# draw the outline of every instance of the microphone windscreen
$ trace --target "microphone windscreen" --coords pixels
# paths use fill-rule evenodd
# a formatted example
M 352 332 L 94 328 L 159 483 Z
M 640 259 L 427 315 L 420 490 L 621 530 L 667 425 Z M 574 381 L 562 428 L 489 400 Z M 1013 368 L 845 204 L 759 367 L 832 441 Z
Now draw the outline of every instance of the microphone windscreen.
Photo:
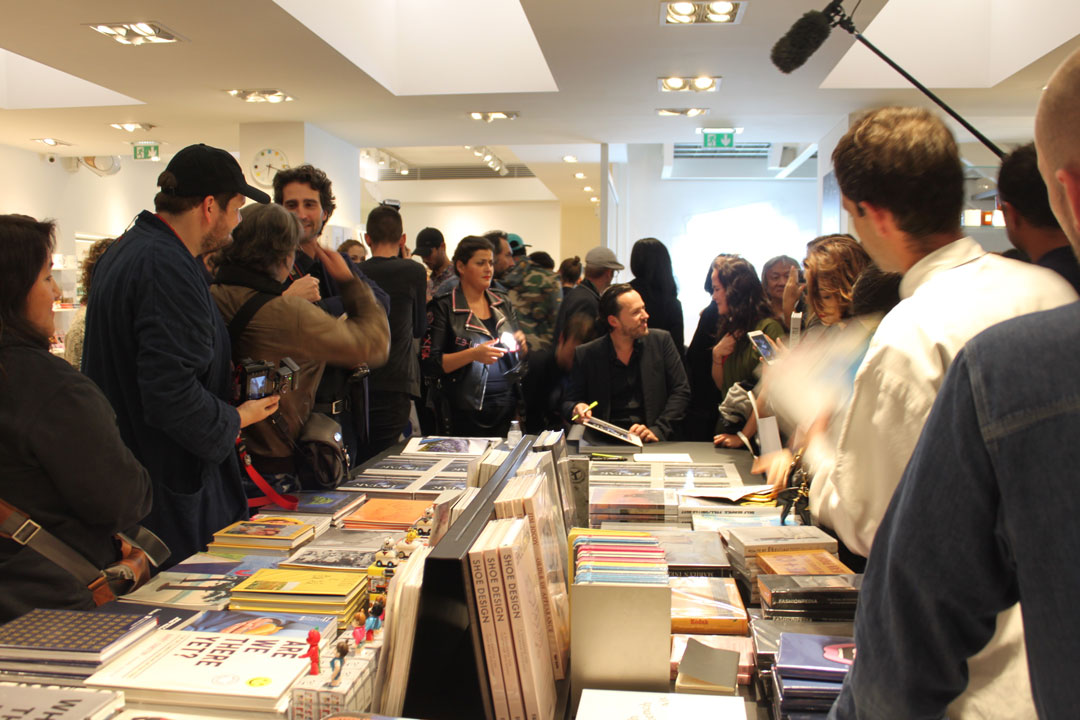
M 830 21 L 827 15 L 819 11 L 811 11 L 804 14 L 774 46 L 771 53 L 772 62 L 782 72 L 789 73 L 802 66 L 814 52 L 818 50 L 830 34 Z

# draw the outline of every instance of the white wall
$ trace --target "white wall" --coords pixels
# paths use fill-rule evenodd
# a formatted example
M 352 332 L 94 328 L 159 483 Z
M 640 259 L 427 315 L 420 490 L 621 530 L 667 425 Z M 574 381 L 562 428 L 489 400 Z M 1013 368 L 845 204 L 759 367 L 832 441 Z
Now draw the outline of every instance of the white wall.
M 442 232 L 446 240 L 448 254 L 452 254 L 458 242 L 467 235 L 481 235 L 493 229 L 516 233 L 530 246 L 527 252 L 546 251 L 559 263 L 560 259 L 561 210 L 558 201 L 544 202 L 486 203 L 403 203 L 402 212 L 408 247 L 415 248 L 415 235 L 425 227 L 435 227 Z
M 328 222 L 332 227 L 325 230 L 322 240 L 324 244 L 335 247 L 345 240 L 359 238 L 366 219 L 363 206 L 363 182 L 359 174 L 359 148 L 311 124 L 304 124 L 304 161 L 322 169 L 332 181 L 336 205 L 334 213 Z M 341 228 L 336 237 L 330 238 L 334 228 Z
M 686 338 L 691 338 L 699 311 L 710 301 L 703 288 L 709 262 L 720 252 L 740 253 L 760 270 L 764 261 L 776 255 L 787 254 L 801 261 L 805 254 L 805 244 L 817 236 L 818 218 L 817 183 L 813 180 L 661 180 L 662 145 L 629 145 L 627 195 L 621 199 L 628 211 L 627 232 L 631 243 L 643 237 L 655 237 L 664 242 L 671 253 L 684 311 Z M 619 257 L 629 269 L 629 249 Z M 628 281 L 632 276 L 628 269 L 619 278 Z

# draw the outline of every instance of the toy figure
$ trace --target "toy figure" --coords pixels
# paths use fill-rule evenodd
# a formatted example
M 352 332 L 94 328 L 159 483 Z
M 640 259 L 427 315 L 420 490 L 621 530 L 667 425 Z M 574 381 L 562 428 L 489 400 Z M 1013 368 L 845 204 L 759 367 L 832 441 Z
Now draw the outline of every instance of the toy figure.
M 364 641 L 367 616 L 364 610 L 360 609 L 352 618 L 352 635 L 356 649 L 360 647 Z
M 416 529 L 410 529 L 402 540 L 397 543 L 394 547 L 398 559 L 397 562 L 399 564 L 410 557 L 415 550 L 421 546 Z
M 311 666 L 310 675 L 318 675 L 320 663 L 319 660 L 319 647 L 321 640 L 321 633 L 316 629 L 311 629 L 308 633 L 307 638 L 307 642 L 309 646 L 308 652 L 299 657 L 311 659 Z
M 420 520 L 418 520 L 414 527 L 417 534 L 422 537 L 430 537 L 432 531 L 434 520 L 434 507 L 428 507 L 424 512 L 424 514 Z
M 394 542 L 392 537 L 385 537 L 381 549 L 375 553 L 375 565 L 379 567 L 394 568 L 398 563 L 399 559 L 399 555 L 394 546 Z
M 332 673 L 329 685 L 336 688 L 340 683 L 340 676 L 343 668 L 344 658 L 349 654 L 349 645 L 348 640 L 340 640 L 336 646 L 336 656 L 330 660 L 330 666 Z
M 374 639 L 375 631 L 381 629 L 383 622 L 382 615 L 384 611 L 384 605 L 382 601 L 376 601 L 371 605 L 369 614 L 365 624 L 365 640 L 370 641 Z

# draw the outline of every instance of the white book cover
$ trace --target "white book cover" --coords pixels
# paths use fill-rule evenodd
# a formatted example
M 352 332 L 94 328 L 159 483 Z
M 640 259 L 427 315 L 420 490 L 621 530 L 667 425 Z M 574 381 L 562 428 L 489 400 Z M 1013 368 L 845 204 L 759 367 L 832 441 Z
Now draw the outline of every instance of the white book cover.
M 123 692 L 104 691 L 85 689 L 19 685 L 11 683 L 0 683 L 0 719 L 36 720 L 43 717 L 52 720 L 104 720 L 112 716 L 125 705 Z
M 592 689 L 587 688 L 582 691 L 576 717 L 580 720 L 630 720 L 638 718 L 650 718 L 654 720 L 683 720 L 687 718 L 708 718 L 712 720 L 744 720 L 747 716 L 746 701 L 740 697 L 692 694 L 685 694 Z
M 525 711 L 522 695 L 522 684 L 519 677 L 513 637 L 508 611 L 505 587 L 500 566 L 498 545 L 508 526 L 507 521 L 495 521 L 495 526 L 484 548 L 483 557 L 493 617 L 494 617 L 500 662 L 502 666 L 508 704 L 511 720 L 525 720 Z
M 509 715 L 505 682 L 502 670 L 494 619 L 484 564 L 483 553 L 495 525 L 488 523 L 468 552 L 483 648 L 485 664 L 488 674 L 493 706 L 496 720 L 509 720 Z
M 307 642 L 291 638 L 258 637 L 218 633 L 163 630 L 156 633 L 87 679 L 86 686 L 125 690 L 129 700 L 139 702 L 157 702 L 187 706 L 270 710 L 275 708 L 297 678 L 310 668 L 310 662 L 302 656 L 309 651 Z

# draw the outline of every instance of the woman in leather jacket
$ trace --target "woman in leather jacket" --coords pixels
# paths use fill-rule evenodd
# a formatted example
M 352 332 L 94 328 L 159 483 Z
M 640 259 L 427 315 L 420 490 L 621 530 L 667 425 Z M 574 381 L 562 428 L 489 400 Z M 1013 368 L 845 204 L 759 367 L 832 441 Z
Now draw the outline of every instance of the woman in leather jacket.
M 435 380 L 435 400 L 439 432 L 461 436 L 505 436 L 518 409 L 525 342 L 509 300 L 504 294 L 489 287 L 494 273 L 492 244 L 484 238 L 469 235 L 459 243 L 451 260 L 461 283 L 451 291 L 437 296 L 428 304 L 428 329 L 421 346 L 421 363 L 425 375 Z

